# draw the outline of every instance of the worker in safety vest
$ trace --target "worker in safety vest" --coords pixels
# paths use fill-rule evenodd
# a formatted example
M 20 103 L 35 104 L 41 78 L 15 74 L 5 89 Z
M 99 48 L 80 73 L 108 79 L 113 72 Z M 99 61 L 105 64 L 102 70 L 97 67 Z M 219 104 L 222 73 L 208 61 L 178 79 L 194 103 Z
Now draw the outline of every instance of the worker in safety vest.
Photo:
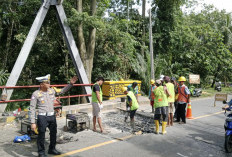
M 138 89 L 137 82 L 133 82 L 133 83 L 127 86 L 127 91 L 132 91 L 134 94 L 138 102 Z M 126 100 L 126 108 L 127 114 L 125 116 L 125 120 L 124 121 L 126 122 L 128 118 L 130 110 L 130 107 L 128 102 Z
M 130 91 L 132 91 L 134 94 L 138 102 L 138 83 L 137 82 L 133 82 L 133 83 L 127 86 L 127 90 Z
M 149 93 L 148 99 L 149 97 L 150 101 L 150 104 L 152 108 L 152 113 L 154 113 L 154 96 L 153 92 L 156 87 L 155 85 L 155 81 L 152 79 L 150 82 L 151 86 L 150 84 Z
M 122 89 L 123 93 L 127 96 L 127 102 L 129 103 L 130 109 L 130 123 L 133 133 L 135 130 L 135 126 L 134 117 L 136 112 L 139 107 L 139 105 L 135 96 L 133 92 L 132 91 L 128 91 L 126 87 L 123 87 Z
M 103 134 L 103 130 L 101 118 L 101 112 L 100 112 L 103 107 L 102 102 L 103 98 L 102 100 L 102 91 L 100 86 L 103 84 L 104 80 L 104 78 L 102 77 L 98 77 L 95 84 L 93 85 L 92 90 L 92 106 L 93 122 L 93 131 L 96 131 L 96 121 L 98 122 L 101 134 L 102 132 Z
M 188 88 L 184 83 L 185 81 L 186 83 L 186 78 L 184 76 L 180 76 L 182 77 L 179 77 L 178 81 L 180 82 L 178 89 L 178 93 L 177 106 L 177 118 L 176 122 L 179 122 L 181 124 L 185 124 L 186 122 L 186 106 L 188 102 L 189 104 L 190 100 L 190 92 Z M 182 122 L 180 120 L 181 118 Z
M 168 96 L 170 95 L 166 86 L 162 86 L 162 82 L 160 80 L 156 80 L 155 82 L 157 87 L 154 91 L 154 97 L 155 95 L 154 104 L 155 112 L 154 119 L 156 128 L 155 129 L 155 133 L 158 134 L 159 132 L 159 121 L 162 114 L 162 134 L 166 134 L 166 128 L 168 117 L 167 112 L 168 114 Z
M 175 77 L 172 77 L 171 80 L 171 82 L 174 86 L 175 96 L 175 100 L 174 104 L 175 110 L 174 114 L 173 119 L 176 119 L 177 115 L 176 113 L 177 107 L 178 94 L 178 90 L 179 84 L 177 82 Z
M 174 83 L 173 85 L 170 81 L 170 78 L 167 76 L 165 76 L 164 79 L 165 85 L 167 88 L 170 94 L 168 98 L 168 105 L 169 103 L 168 112 L 168 119 L 167 126 L 173 126 L 173 116 L 174 106 L 175 98 Z
M 156 80 L 156 82 L 155 82 L 157 87 L 154 91 L 154 97 L 155 95 L 154 104 L 155 111 L 154 120 L 156 128 L 155 129 L 155 133 L 158 134 L 159 132 L 159 121 L 162 114 L 162 134 L 166 134 L 166 128 L 168 116 L 167 114 L 168 112 L 168 102 L 167 97 L 171 95 L 170 94 L 166 86 L 162 86 L 162 84 L 161 80 Z

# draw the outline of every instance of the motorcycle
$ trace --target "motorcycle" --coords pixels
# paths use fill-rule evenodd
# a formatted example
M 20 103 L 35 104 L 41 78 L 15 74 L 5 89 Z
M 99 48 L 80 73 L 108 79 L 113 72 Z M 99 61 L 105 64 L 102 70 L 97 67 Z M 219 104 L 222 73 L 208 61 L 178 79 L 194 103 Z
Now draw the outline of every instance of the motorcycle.
M 224 113 L 226 117 L 224 126 L 225 132 L 225 146 L 224 144 L 226 152 L 231 153 L 232 151 L 232 100 L 228 103 L 225 101 L 223 101 L 224 104 L 228 104 L 228 106 L 227 107 L 223 107 L 223 110 L 225 110 L 225 113 Z M 228 112 L 230 113 L 227 113 Z
M 216 86 L 215 89 L 216 90 L 219 92 L 221 91 L 221 86 Z
M 222 89 L 221 88 L 221 82 L 219 82 L 215 84 L 215 91 L 216 89 L 219 93 Z
M 202 92 L 202 89 L 200 88 L 196 88 L 193 86 L 191 86 L 189 90 L 190 90 L 191 96 L 197 97 L 201 96 Z

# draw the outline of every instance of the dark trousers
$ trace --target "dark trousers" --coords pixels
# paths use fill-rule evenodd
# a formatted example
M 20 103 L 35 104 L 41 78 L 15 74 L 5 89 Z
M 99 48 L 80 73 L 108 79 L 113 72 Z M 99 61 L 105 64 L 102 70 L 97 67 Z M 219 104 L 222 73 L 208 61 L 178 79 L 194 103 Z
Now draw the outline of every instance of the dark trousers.
M 181 118 L 182 122 L 186 123 L 186 114 L 185 116 L 186 112 L 186 107 L 187 103 L 181 104 L 177 103 L 179 104 L 176 106 L 178 106 L 176 111 L 177 115 L 177 121 L 180 121 Z
M 137 110 L 138 109 L 134 110 L 130 110 L 130 118 L 133 119 Z
M 178 105 L 177 102 L 174 102 L 175 111 L 174 114 L 174 118 L 177 118 L 177 109 Z
M 57 126 L 55 114 L 54 116 L 46 116 L 38 115 L 37 123 L 38 127 L 38 132 L 39 132 L 37 140 L 38 153 L 41 154 L 45 154 L 45 145 L 44 147 L 45 140 L 45 136 L 46 128 L 48 127 L 50 131 L 50 141 L 49 150 L 51 150 L 55 149 L 56 143 Z

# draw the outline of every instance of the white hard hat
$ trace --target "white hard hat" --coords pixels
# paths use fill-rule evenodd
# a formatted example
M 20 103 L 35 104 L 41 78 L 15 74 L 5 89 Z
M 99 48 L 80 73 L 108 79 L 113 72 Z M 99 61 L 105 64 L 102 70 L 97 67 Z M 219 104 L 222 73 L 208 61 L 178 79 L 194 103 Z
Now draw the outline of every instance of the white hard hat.
M 37 77 L 36 76 L 36 81 L 37 79 L 39 83 L 40 81 L 41 83 L 45 81 L 49 81 L 50 83 L 50 74 L 45 75 L 47 76 Z
M 164 76 L 165 75 L 160 75 L 160 79 L 158 80 L 163 80 Z

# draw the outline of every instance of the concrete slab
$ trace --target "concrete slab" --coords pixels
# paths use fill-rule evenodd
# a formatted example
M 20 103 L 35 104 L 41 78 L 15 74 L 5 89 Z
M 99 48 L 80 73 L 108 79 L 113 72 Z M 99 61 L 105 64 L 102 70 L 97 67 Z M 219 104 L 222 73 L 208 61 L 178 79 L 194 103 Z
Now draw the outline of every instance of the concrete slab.
M 85 104 L 82 104 L 66 106 L 63 106 L 62 112 L 62 116 L 65 117 L 66 117 L 67 114 L 74 114 L 78 112 L 86 112 L 90 114 L 92 113 L 92 105 L 89 103 Z M 112 110 L 114 110 L 118 108 L 122 108 L 121 109 L 125 108 L 125 102 L 121 102 L 121 99 L 119 98 L 112 100 L 107 100 L 103 101 L 103 107 L 102 111 L 105 112 Z M 149 106 L 149 102 L 150 103 L 148 98 L 143 96 L 139 96 L 139 103 L 141 107 L 141 111 L 143 110 L 147 110 L 149 109 L 145 106 Z M 12 116 L 0 116 L 0 123 L 6 124 L 4 123 L 10 123 L 16 119 L 16 117 Z
M 66 106 L 63 106 L 62 115 L 62 116 L 66 116 L 66 114 L 71 113 L 84 112 L 91 113 L 92 111 L 92 107 L 91 103 L 86 103 L 88 104 L 82 104 Z M 103 101 L 103 107 L 102 111 L 105 111 L 115 109 L 119 107 L 121 108 L 125 107 L 125 102 L 121 102 L 121 99 L 119 98 L 112 100 L 107 100 Z M 150 104 L 150 102 L 148 98 L 143 96 L 141 96 L 137 99 L 139 99 L 139 104 L 142 105 L 146 105 Z

